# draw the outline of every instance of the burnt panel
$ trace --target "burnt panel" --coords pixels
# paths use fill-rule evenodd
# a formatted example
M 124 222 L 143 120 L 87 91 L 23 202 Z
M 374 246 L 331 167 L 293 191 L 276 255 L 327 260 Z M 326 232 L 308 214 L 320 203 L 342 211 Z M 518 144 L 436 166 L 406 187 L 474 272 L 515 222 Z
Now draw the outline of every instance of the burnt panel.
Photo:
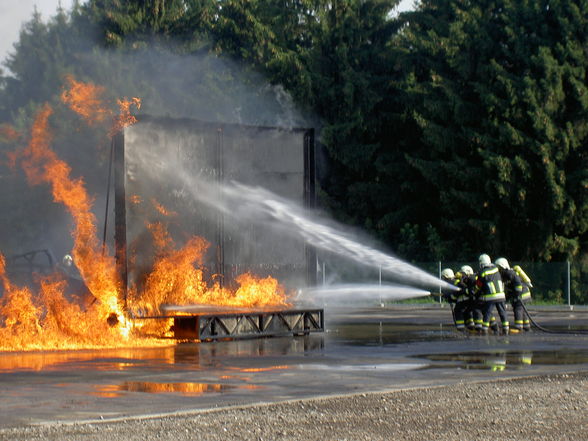
M 194 236 L 203 237 L 211 244 L 204 258 L 205 277 L 233 284 L 235 276 L 249 271 L 258 276 L 274 276 L 289 289 L 296 289 L 312 283 L 315 265 L 314 253 L 300 240 L 286 238 L 268 228 L 249 222 L 238 221 L 197 201 L 192 195 L 201 191 L 217 191 L 223 183 L 234 181 L 251 186 L 264 188 L 278 195 L 308 207 L 314 206 L 314 135 L 312 130 L 216 124 L 188 119 L 157 118 L 141 116 L 136 124 L 125 129 L 124 134 L 115 140 L 115 191 L 116 231 L 115 238 L 119 270 L 126 284 L 140 294 L 144 278 L 151 270 L 158 251 L 151 229 L 157 223 L 163 224 L 178 248 Z

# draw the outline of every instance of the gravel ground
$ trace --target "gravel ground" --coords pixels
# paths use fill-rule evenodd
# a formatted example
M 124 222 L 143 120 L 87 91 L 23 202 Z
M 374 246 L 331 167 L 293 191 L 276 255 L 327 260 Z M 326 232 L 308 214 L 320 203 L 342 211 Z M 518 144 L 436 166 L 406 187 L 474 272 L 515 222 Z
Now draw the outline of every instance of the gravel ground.
M 68 425 L 51 425 L 0 429 L 0 440 L 196 440 L 303 440 L 307 441 L 340 440 L 495 440 L 588 440 L 588 372 L 477 383 L 473 383 L 382 393 L 373 393 L 295 401 L 285 403 L 257 405 L 196 412 L 187 415 Z

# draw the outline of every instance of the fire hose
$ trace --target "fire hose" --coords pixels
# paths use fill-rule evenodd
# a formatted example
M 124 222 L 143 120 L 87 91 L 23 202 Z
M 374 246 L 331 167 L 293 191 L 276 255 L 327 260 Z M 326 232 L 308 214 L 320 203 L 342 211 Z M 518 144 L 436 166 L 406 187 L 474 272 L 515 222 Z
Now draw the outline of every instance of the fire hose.
M 554 330 L 548 329 L 538 324 L 532 317 L 523 302 L 521 304 L 530 321 L 535 327 L 543 332 L 547 333 L 556 334 L 588 334 L 588 330 Z

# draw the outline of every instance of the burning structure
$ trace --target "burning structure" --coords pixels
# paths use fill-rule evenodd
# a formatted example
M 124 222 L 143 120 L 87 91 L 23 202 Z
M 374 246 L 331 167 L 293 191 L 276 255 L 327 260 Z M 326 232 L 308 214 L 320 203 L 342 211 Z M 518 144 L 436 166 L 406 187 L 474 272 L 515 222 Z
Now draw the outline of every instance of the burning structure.
M 188 119 L 156 118 L 142 115 L 137 122 L 115 136 L 115 243 L 117 266 L 122 277 L 125 308 L 134 316 L 174 316 L 174 336 L 212 339 L 216 336 L 269 335 L 322 329 L 322 311 L 286 311 L 288 304 L 286 293 L 315 284 L 316 260 L 314 249 L 301 240 L 286 236 L 266 226 L 227 216 L 192 197 L 194 192 L 207 193 L 211 200 L 222 198 L 221 186 L 233 181 L 268 190 L 308 208 L 314 207 L 314 134 L 312 129 L 291 129 L 210 123 Z M 216 311 L 206 317 L 199 310 L 203 304 Z M 254 308 L 249 311 L 227 312 L 226 308 Z M 192 318 L 185 317 L 190 311 L 186 304 L 193 303 Z M 193 272 L 193 262 L 198 262 L 198 270 Z
M 73 178 L 71 167 L 52 150 L 51 117 L 54 109 L 48 104 L 39 109 L 25 145 L 8 156 L 13 170 L 23 169 L 29 185 L 48 185 L 54 202 L 62 205 L 72 218 L 73 260 L 90 298 L 88 302 L 73 301 L 65 296 L 67 281 L 61 273 L 37 274 L 35 287 L 21 286 L 10 280 L 4 256 L 0 253 L 0 279 L 3 289 L 0 305 L 0 350 L 18 350 L 145 346 L 161 344 L 145 336 L 200 339 L 209 338 L 305 333 L 323 329 L 322 310 L 304 311 L 289 310 L 289 289 L 313 282 L 314 252 L 302 242 L 290 241 L 264 227 L 229 221 L 185 196 L 192 191 L 209 191 L 211 199 L 227 179 L 238 179 L 253 185 L 263 185 L 282 195 L 295 198 L 309 208 L 314 203 L 312 131 L 207 124 L 195 121 L 143 118 L 138 122 L 130 113 L 131 106 L 140 107 L 140 99 L 118 100 L 120 114 L 112 112 L 105 103 L 101 87 L 66 78 L 68 88 L 62 93 L 62 101 L 90 125 L 108 126 L 115 158 L 115 248 L 113 256 L 99 239 L 96 218 L 92 211 L 94 199 L 88 193 L 82 178 Z M 204 305 L 215 308 L 216 316 L 196 313 Z M 284 277 L 284 286 L 270 274 Z M 199 182 L 209 183 L 200 189 L 192 188 Z M 251 135 L 265 133 L 258 139 Z

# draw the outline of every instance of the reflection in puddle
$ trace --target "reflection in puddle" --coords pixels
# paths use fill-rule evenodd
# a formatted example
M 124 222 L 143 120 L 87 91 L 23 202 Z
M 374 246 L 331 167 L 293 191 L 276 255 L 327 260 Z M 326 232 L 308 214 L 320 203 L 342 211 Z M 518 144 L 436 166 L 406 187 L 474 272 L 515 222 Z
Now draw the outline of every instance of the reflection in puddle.
M 222 384 L 196 383 L 170 383 L 140 382 L 128 381 L 118 385 L 106 385 L 96 386 L 97 391 L 93 394 L 102 397 L 121 397 L 125 392 L 162 393 L 178 393 L 188 396 L 197 396 L 209 393 L 220 393 L 236 389 L 259 389 L 261 386 L 245 385 L 238 386 Z
M 0 352 L 0 372 L 21 370 L 44 371 L 51 371 L 63 369 L 77 369 L 84 368 L 94 370 L 124 370 L 130 367 L 146 362 L 170 365 L 174 361 L 174 346 L 165 348 L 138 348 L 118 349 L 94 351 L 90 350 L 76 351 L 18 352 Z
M 242 340 L 223 342 L 180 344 L 163 348 L 137 348 L 102 350 L 20 352 L 0 352 L 0 373 L 19 371 L 70 371 L 74 370 L 105 371 L 125 371 L 133 369 L 168 370 L 172 364 L 175 368 L 194 370 L 216 368 L 220 362 L 232 357 L 244 357 L 251 358 L 309 353 L 324 350 L 324 342 L 322 334 L 301 338 L 285 338 Z
M 502 351 L 461 353 L 453 354 L 438 354 L 425 356 L 426 359 L 440 363 L 430 365 L 429 368 L 440 368 L 455 367 L 459 369 L 479 369 L 495 371 L 503 371 L 507 369 L 524 369 L 534 365 L 563 365 L 588 363 L 588 351 L 577 351 L 564 350 L 560 351 Z
M 397 363 L 386 363 L 354 365 L 345 365 L 341 364 L 337 365 L 317 364 L 308 364 L 300 365 L 298 369 L 305 370 L 327 370 L 331 372 L 340 371 L 352 372 L 357 371 L 391 371 L 415 370 L 423 368 L 429 365 L 422 363 L 406 363 L 401 362 Z
M 280 365 L 276 366 L 269 366 L 261 368 L 238 368 L 240 367 L 228 368 L 229 369 L 236 370 L 243 373 L 269 372 L 271 371 L 292 369 L 291 368 L 291 367 L 287 365 Z

